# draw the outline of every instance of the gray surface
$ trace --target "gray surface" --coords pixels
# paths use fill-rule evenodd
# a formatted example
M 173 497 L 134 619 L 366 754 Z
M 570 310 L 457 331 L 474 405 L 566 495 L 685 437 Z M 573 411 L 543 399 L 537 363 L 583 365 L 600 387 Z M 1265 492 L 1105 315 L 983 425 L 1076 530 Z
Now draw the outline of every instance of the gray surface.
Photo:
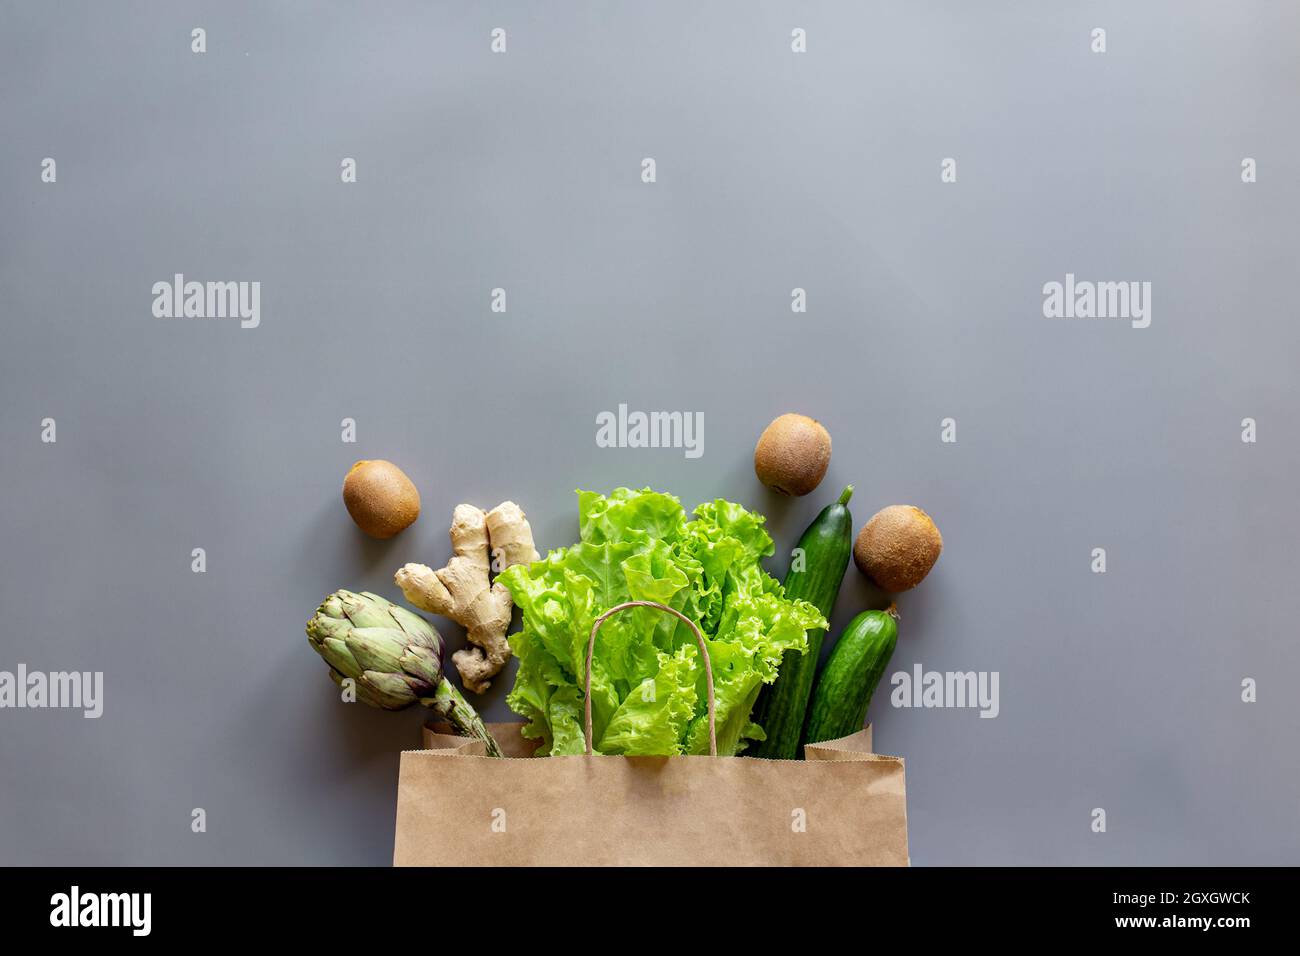
M 923 4 L 404 4 L 22 4 L 0 6 L 0 395 L 0 668 L 104 670 L 106 711 L 98 722 L 67 711 L 0 711 L 0 861 L 8 863 L 383 863 L 390 859 L 397 752 L 414 742 L 420 716 L 343 707 L 301 632 L 318 599 L 340 585 L 393 592 L 390 573 L 409 558 L 441 565 L 454 503 L 521 501 L 544 548 L 576 537 L 574 489 L 651 484 L 692 503 L 724 495 L 767 512 L 781 552 L 845 481 L 857 482 L 856 519 L 890 502 L 916 502 L 937 517 L 947 548 L 932 578 L 902 599 L 902 638 L 892 669 L 999 670 L 1002 714 L 872 707 L 879 748 L 907 757 L 912 856 L 916 863 L 1300 863 L 1296 612 L 1297 474 L 1295 240 L 1300 181 L 1300 9 L 1273 3 Z M 767 420 L 790 408 L 820 416 L 836 440 L 830 475 L 809 499 L 776 501 L 752 478 L 752 443 Z M 362 539 L 338 497 L 346 467 L 364 456 L 395 459 L 421 488 L 425 516 L 391 544 Z M 1153 282 L 1153 326 L 1043 319 L 1040 287 L 1065 275 Z M 262 326 L 152 318 L 150 286 L 174 274 L 262 282 Z M 705 454 L 596 448 L 593 417 L 618 405 L 704 412 Z M 836 612 L 837 627 L 874 596 L 851 570 Z M 487 52 L 491 27 L 509 29 L 509 54 Z M 358 158 L 360 183 L 339 183 L 341 157 Z M 508 288 L 509 313 L 487 311 L 491 287 Z M 1088 52 L 1091 27 L 1108 28 L 1108 54 Z M 1259 160 L 1259 183 L 1239 182 L 1241 156 Z M 959 159 L 958 184 L 938 182 L 943 156 Z M 809 30 L 809 53 L 790 54 L 791 27 Z M 658 159 L 658 184 L 639 182 L 641 157 Z M 194 25 L 208 29 L 208 54 L 188 52 Z M 808 289 L 810 312 L 790 314 L 792 287 Z M 487 715 L 505 718 L 503 685 L 488 695 Z M 1108 548 L 1109 573 L 1089 572 L 1094 546 Z M 58 184 L 39 182 L 42 157 L 57 158 Z M 944 416 L 958 419 L 958 444 L 939 443 Z M 341 418 L 358 420 L 358 444 L 339 442 Z M 190 833 L 190 808 L 207 809 L 208 833 Z M 1090 808 L 1107 808 L 1108 833 L 1090 832 Z M 1259 420 L 1259 443 L 1239 441 L 1244 416 Z M 208 573 L 190 573 L 192 547 L 207 549 Z M 39 442 L 43 417 L 57 418 L 57 444 Z M 1240 702 L 1245 676 L 1259 680 L 1259 702 Z

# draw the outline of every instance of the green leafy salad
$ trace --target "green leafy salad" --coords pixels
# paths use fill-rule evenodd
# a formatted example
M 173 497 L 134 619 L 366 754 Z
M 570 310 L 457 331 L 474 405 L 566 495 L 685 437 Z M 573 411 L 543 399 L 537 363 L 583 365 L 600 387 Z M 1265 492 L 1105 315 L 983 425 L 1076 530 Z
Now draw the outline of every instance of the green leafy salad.
M 673 607 L 695 622 L 705 637 L 714 674 L 718 754 L 733 755 L 763 737 L 763 730 L 749 718 L 762 685 L 775 681 L 784 651 L 807 649 L 806 630 L 828 627 L 818 610 L 806 601 L 787 599 L 780 584 L 759 563 L 775 550 L 763 516 L 721 499 L 697 506 L 692 521 L 674 495 L 618 488 L 608 496 L 579 491 L 579 541 L 532 564 L 511 566 L 499 575 L 522 612 L 523 630 L 509 637 L 520 666 L 507 703 L 529 722 L 523 735 L 541 741 L 538 756 L 584 753 L 584 655 L 592 624 L 603 611 L 629 600 L 649 600 Z M 602 625 L 596 640 L 592 672 L 593 742 L 597 753 L 631 755 L 708 754 L 705 674 L 693 633 L 682 621 L 657 609 L 638 607 L 617 613 Z

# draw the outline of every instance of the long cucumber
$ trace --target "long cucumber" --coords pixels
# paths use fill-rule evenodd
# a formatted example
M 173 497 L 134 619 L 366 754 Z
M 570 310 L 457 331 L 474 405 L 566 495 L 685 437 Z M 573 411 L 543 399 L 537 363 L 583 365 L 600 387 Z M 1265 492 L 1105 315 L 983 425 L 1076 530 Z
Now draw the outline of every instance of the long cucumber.
M 787 597 L 804 599 L 816 606 L 828 621 L 844 577 L 853 543 L 853 525 L 848 503 L 854 488 L 849 484 L 836 502 L 824 508 L 800 538 L 784 587 Z M 762 690 L 752 718 L 765 730 L 766 738 L 751 752 L 754 756 L 779 759 L 794 759 L 798 754 L 808 704 L 825 634 L 824 629 L 807 632 L 807 652 L 787 651 L 783 657 L 776 682 Z

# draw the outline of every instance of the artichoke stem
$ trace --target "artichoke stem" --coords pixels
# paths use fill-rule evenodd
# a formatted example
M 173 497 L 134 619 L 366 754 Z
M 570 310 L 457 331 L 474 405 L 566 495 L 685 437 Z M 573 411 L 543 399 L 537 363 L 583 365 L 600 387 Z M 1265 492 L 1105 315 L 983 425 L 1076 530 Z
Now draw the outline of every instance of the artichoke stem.
M 432 698 L 423 698 L 421 702 L 451 724 L 464 736 L 475 738 L 485 742 L 487 755 L 491 757 L 500 757 L 504 756 L 497 742 L 474 708 L 444 676 Z

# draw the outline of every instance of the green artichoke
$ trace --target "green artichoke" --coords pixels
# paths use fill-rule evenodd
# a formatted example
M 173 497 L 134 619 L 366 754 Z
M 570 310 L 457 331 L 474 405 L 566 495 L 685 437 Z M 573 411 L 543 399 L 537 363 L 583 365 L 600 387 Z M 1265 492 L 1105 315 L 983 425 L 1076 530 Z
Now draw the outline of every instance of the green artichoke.
M 443 643 L 437 631 L 421 617 L 372 593 L 340 590 L 328 596 L 305 627 L 311 646 L 329 665 L 332 679 L 342 687 L 344 679 L 352 679 L 358 699 L 374 707 L 397 711 L 418 702 L 431 709 L 454 726 L 462 735 L 483 740 L 489 756 L 502 756 L 501 749 L 475 710 L 442 674 Z

